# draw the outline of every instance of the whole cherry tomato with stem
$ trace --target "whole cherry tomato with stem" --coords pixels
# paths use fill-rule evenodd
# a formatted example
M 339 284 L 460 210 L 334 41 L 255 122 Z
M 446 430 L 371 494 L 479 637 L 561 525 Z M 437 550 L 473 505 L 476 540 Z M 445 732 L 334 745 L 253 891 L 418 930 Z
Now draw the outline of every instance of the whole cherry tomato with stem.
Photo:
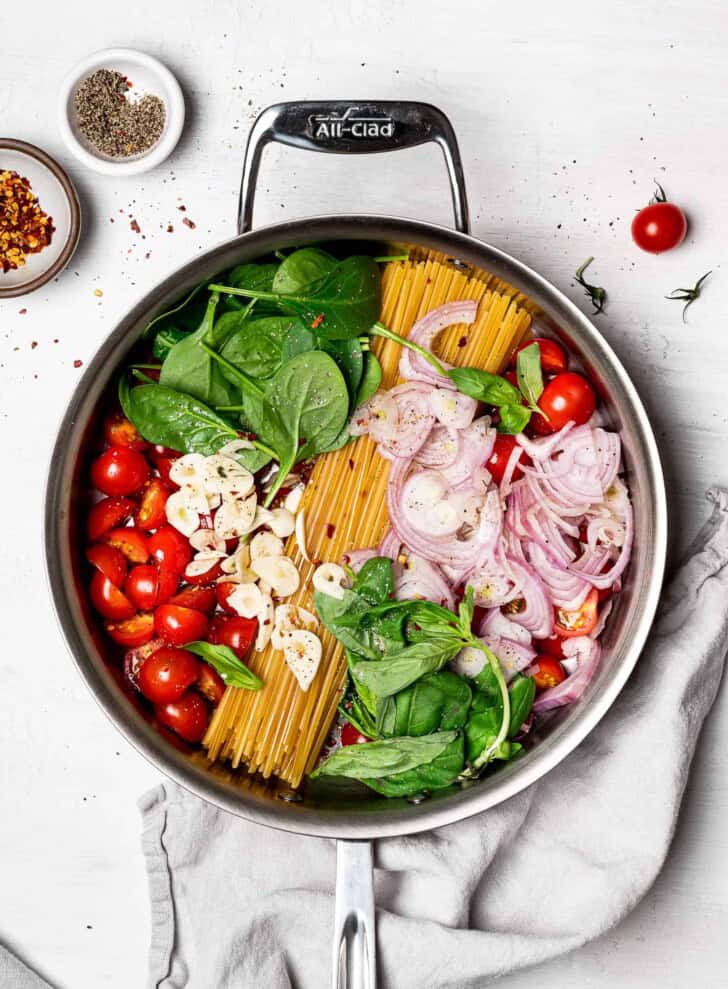
M 200 664 L 194 655 L 186 650 L 177 648 L 162 647 L 145 660 L 138 674 L 138 686 L 144 696 L 155 704 L 165 704 L 179 699 L 189 687 L 197 681 L 200 669 Z
M 159 722 L 172 730 L 188 743 L 195 744 L 201 741 L 205 734 L 209 721 L 209 710 L 204 700 L 195 692 L 189 690 L 177 700 L 155 707 L 155 714 Z
M 684 240 L 687 230 L 687 219 L 681 208 L 674 203 L 668 201 L 663 188 L 656 182 L 657 191 L 650 204 L 640 210 L 632 220 L 631 231 L 634 243 L 643 250 L 651 253 L 658 254 L 675 248 Z
M 559 431 L 571 420 L 578 426 L 587 423 L 596 409 L 596 395 L 592 386 L 583 376 L 574 372 L 564 372 L 557 375 L 547 383 L 537 403 L 544 415 L 532 415 L 531 424 L 535 432 L 544 435 Z

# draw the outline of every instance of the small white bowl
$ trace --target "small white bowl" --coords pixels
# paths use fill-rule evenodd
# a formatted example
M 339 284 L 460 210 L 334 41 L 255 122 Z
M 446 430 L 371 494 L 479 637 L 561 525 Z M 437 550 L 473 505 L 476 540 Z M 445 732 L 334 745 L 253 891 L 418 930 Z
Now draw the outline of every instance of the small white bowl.
M 167 158 L 178 142 L 184 125 L 185 109 L 182 91 L 176 79 L 170 71 L 153 56 L 131 49 L 118 48 L 104 50 L 90 55 L 77 64 L 62 82 L 58 104 L 58 125 L 65 144 L 78 160 L 91 169 L 107 175 L 133 175 L 145 172 L 157 166 Z M 165 104 L 165 125 L 159 140 L 148 150 L 138 155 L 121 159 L 113 158 L 95 150 L 80 132 L 75 104 L 75 92 L 83 80 L 99 69 L 106 69 L 123 73 L 133 84 L 133 91 L 140 94 L 149 93 L 159 96 Z

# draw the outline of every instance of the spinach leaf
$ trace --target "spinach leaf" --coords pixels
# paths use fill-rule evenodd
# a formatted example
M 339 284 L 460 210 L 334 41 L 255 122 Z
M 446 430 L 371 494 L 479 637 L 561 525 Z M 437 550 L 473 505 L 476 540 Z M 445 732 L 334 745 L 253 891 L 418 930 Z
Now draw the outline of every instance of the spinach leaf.
M 227 645 L 216 645 L 203 641 L 196 641 L 185 645 L 185 649 L 200 657 L 215 669 L 227 685 L 256 691 L 262 689 L 263 681 L 246 666 Z
M 350 399 L 350 413 L 356 408 L 356 398 L 363 375 L 364 363 L 362 346 L 358 338 L 352 338 L 347 340 L 340 340 L 320 341 L 320 348 L 332 357 L 341 371 L 345 381 Z
M 394 710 L 392 717 L 383 719 L 382 734 L 386 736 L 421 736 L 437 731 L 462 728 L 466 722 L 473 692 L 465 679 L 450 671 L 441 671 L 422 678 L 392 699 Z
M 415 738 L 406 737 L 386 739 L 365 744 L 344 747 L 331 754 L 312 774 L 312 779 L 328 776 L 355 778 L 385 796 L 407 796 L 426 790 L 443 789 L 455 781 L 462 770 L 464 761 L 462 733 L 454 731 L 446 731 Z
M 319 281 L 330 274 L 336 264 L 336 259 L 320 249 L 313 247 L 305 247 L 295 251 L 283 260 L 276 272 L 270 290 L 277 294 L 296 294 L 311 283 Z
M 463 644 L 457 641 L 422 641 L 407 646 L 399 652 L 380 658 L 379 662 L 358 661 L 354 663 L 352 668 L 355 675 L 377 698 L 384 698 L 396 694 L 426 674 L 438 671 L 457 654 Z
M 527 677 L 519 674 L 512 683 L 509 690 L 511 701 L 511 715 L 508 735 L 511 739 L 516 736 L 530 713 L 534 702 L 536 689 L 533 677 Z
M 373 557 L 365 562 L 353 581 L 352 590 L 364 598 L 372 605 L 383 604 L 394 597 L 394 584 L 391 559 L 384 557 Z
M 284 362 L 299 354 L 317 349 L 317 342 L 315 336 L 312 331 L 308 329 L 298 320 L 293 320 L 289 331 L 283 342 L 282 351 L 282 361 Z
M 158 384 L 144 384 L 133 388 L 122 378 L 119 388 L 120 401 L 125 414 L 149 443 L 160 444 L 185 453 L 197 452 L 206 455 L 214 454 L 226 443 L 239 437 L 239 432 L 203 403 L 191 396 Z M 251 472 L 257 471 L 271 459 L 268 455 L 257 449 L 240 451 L 235 458 Z
M 382 370 L 380 362 L 373 352 L 367 351 L 364 357 L 363 373 L 356 396 L 354 400 L 354 409 L 368 401 L 377 392 L 382 380 Z
M 190 293 L 171 308 L 160 313 L 147 323 L 142 334 L 142 339 L 148 339 L 153 331 L 158 332 L 165 329 L 174 328 L 185 334 L 193 332 L 199 325 L 207 307 L 208 299 L 203 290 L 205 283 L 200 283 L 192 289 Z
M 233 403 L 240 393 L 227 381 L 218 365 L 201 345 L 202 341 L 211 345 L 212 340 L 215 312 L 220 297 L 215 292 L 210 298 L 202 323 L 195 332 L 186 336 L 172 347 L 163 364 L 159 380 L 162 386 L 184 392 L 211 406 L 225 406 Z
M 170 327 L 159 330 L 154 339 L 153 346 L 153 355 L 162 361 L 167 357 L 173 346 L 182 340 L 188 335 L 186 331 L 175 327 Z
M 237 288 L 245 288 L 257 291 L 272 292 L 273 281 L 279 266 L 277 263 L 245 263 L 235 267 L 227 277 L 227 284 Z M 224 306 L 227 311 L 241 310 L 245 304 L 238 295 L 226 294 L 224 298 Z M 255 307 L 259 313 L 277 313 L 277 307 L 273 304 L 262 301 Z
M 278 370 L 283 362 L 283 346 L 289 332 L 297 321 L 287 316 L 272 316 L 253 319 L 244 319 L 244 311 L 224 314 L 217 322 L 215 330 L 224 336 L 226 342 L 220 352 L 224 358 L 254 379 L 268 379 Z M 238 379 L 230 378 L 231 383 L 236 384 Z

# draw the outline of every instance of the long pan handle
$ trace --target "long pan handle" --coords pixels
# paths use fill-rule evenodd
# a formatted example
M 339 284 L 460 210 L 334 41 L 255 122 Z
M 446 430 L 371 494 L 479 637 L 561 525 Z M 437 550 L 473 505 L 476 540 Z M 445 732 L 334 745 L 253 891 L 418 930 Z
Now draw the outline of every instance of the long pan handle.
M 312 151 L 341 154 L 365 154 L 386 152 L 433 142 L 442 149 L 450 183 L 456 230 L 469 233 L 469 215 L 463 168 L 455 132 L 447 116 L 432 104 L 409 101 L 371 101 L 335 100 L 287 102 L 269 106 L 258 115 L 249 136 L 245 156 L 239 202 L 238 230 L 241 234 L 252 229 L 254 201 L 257 181 L 263 150 L 267 144 L 275 142 Z
M 375 913 L 373 882 L 373 847 L 370 841 L 338 840 L 337 845 L 337 863 L 336 896 L 333 950 L 333 989 L 376 989 L 376 946 Z

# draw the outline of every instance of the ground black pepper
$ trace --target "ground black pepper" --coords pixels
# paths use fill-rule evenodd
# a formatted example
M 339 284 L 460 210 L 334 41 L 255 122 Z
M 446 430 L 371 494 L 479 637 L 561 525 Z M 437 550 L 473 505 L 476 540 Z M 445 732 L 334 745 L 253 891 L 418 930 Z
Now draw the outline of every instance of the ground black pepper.
M 80 131 L 95 150 L 112 158 L 125 158 L 140 154 L 150 149 L 159 139 L 163 131 L 166 117 L 165 105 L 157 95 L 145 94 L 133 101 L 128 98 L 130 84 L 127 78 L 119 72 L 106 69 L 99 69 L 80 83 L 75 95 L 75 103 Z

